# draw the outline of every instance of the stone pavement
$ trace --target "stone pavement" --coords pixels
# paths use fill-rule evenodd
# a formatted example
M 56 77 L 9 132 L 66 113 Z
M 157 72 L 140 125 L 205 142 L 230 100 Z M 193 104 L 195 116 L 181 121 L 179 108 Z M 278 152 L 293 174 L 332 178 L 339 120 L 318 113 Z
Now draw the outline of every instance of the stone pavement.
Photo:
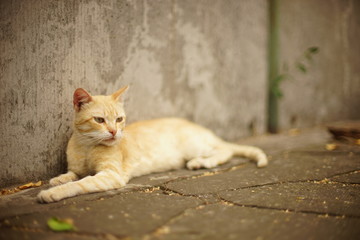
M 325 145 L 333 141 L 323 127 L 309 130 L 298 131 L 276 135 L 262 136 L 244 140 L 240 143 L 256 145 L 262 147 L 270 157 L 269 167 L 259 169 L 245 159 L 235 159 L 224 165 L 213 169 L 193 171 L 183 169 L 174 171 L 143 176 L 132 180 L 125 189 L 81 196 L 50 204 L 37 204 L 35 197 L 40 190 L 48 187 L 47 185 L 0 197 L 0 239 L 150 239 L 278 239 L 359 239 L 360 233 L 360 145 L 337 143 L 335 150 L 326 150 Z M 45 222 L 52 217 L 72 219 L 77 231 L 65 232 L 52 232 Z

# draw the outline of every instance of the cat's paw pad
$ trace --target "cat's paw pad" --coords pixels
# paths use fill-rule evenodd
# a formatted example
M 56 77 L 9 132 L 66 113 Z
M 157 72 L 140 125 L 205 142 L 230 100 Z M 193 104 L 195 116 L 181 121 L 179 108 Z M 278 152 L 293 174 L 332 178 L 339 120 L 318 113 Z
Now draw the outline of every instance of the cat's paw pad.
M 37 198 L 38 202 L 43 203 L 49 203 L 58 201 L 62 199 L 62 197 L 60 196 L 55 192 L 50 189 L 51 190 L 44 190 L 40 192 L 37 196 Z

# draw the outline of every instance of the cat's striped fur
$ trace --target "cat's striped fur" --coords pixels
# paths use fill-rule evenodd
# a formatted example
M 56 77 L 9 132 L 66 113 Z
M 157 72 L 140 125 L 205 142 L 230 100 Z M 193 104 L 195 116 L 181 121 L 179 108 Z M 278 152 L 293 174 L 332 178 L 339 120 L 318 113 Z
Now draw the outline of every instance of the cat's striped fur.
M 133 177 L 155 172 L 165 171 L 180 168 L 186 165 L 188 169 L 211 168 L 228 161 L 232 156 L 244 156 L 256 161 L 259 168 L 267 165 L 267 158 L 263 151 L 256 147 L 239 145 L 225 142 L 216 136 L 209 130 L 183 119 L 171 118 L 160 119 L 138 122 L 125 127 L 125 114 L 121 98 L 121 96 L 128 88 L 124 87 L 109 96 L 92 96 L 83 89 L 77 89 L 74 94 L 74 100 L 75 116 L 73 134 L 68 144 L 67 150 L 68 172 L 50 180 L 50 184 L 55 187 L 40 192 L 38 198 L 40 202 L 52 202 L 82 194 L 104 191 L 123 187 Z

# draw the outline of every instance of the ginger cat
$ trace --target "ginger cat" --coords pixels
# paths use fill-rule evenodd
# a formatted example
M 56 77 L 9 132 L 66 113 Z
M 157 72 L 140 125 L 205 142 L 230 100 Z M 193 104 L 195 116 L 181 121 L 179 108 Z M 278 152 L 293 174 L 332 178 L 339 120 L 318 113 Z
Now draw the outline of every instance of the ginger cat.
M 243 146 L 226 142 L 216 136 L 210 130 L 185 120 L 174 118 L 168 118 L 137 122 L 125 127 L 126 117 L 121 96 L 129 87 L 125 86 L 110 96 L 92 96 L 86 91 L 80 88 L 75 91 L 73 100 L 75 111 L 73 134 L 69 141 L 67 149 L 68 172 L 50 180 L 50 185 L 55 186 L 49 189 L 41 191 L 38 195 L 38 201 L 47 203 L 82 194 L 97 192 L 120 188 L 126 185 L 129 180 L 134 177 L 151 173 L 181 168 L 186 164 L 187 169 L 210 168 L 226 162 L 234 155 L 247 157 L 256 161 L 258 167 L 266 166 L 268 162 L 265 154 L 258 148 L 250 146 Z

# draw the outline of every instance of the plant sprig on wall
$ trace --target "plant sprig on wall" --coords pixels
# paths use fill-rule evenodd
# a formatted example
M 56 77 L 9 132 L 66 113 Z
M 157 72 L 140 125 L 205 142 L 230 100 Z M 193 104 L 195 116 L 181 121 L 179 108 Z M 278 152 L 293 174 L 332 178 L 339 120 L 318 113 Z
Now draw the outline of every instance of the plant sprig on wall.
M 290 70 L 295 69 L 305 74 L 308 72 L 308 68 L 311 63 L 312 63 L 314 55 L 318 53 L 319 51 L 319 47 L 310 47 L 304 51 L 297 61 L 295 61 L 291 68 L 286 64 L 284 65 L 284 69 L 285 73 L 280 74 L 276 76 L 274 80 L 272 82 L 271 90 L 275 96 L 279 99 L 283 97 L 283 93 L 280 86 L 282 81 L 289 79 L 293 79 L 293 77 L 290 73 L 289 74 Z

